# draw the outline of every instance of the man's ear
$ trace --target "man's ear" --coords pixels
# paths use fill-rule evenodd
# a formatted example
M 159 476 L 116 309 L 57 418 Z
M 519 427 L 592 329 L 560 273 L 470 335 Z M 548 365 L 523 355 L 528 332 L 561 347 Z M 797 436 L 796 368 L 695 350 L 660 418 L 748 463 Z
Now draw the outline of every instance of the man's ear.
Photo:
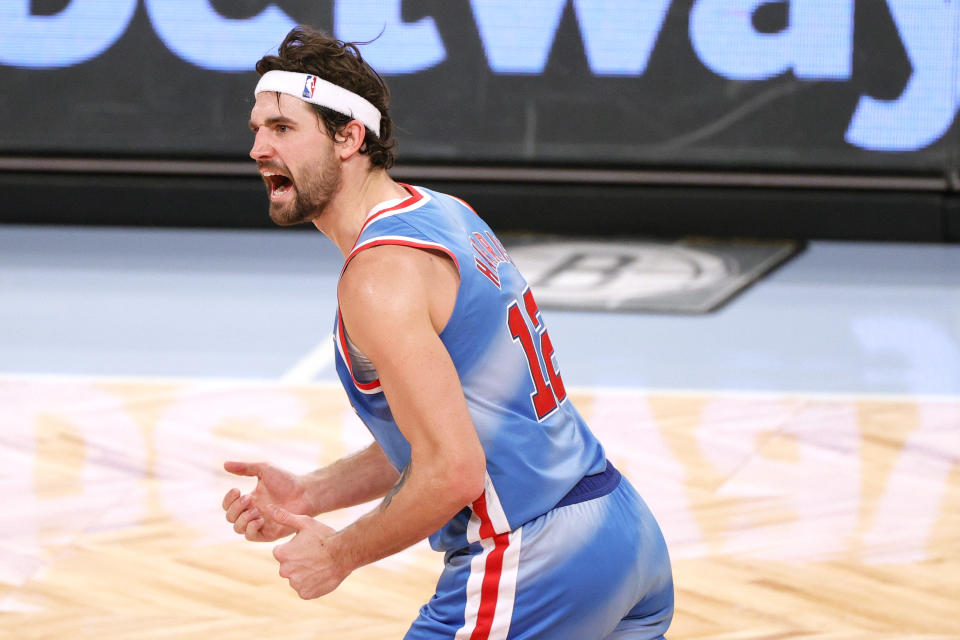
M 357 120 L 351 120 L 338 131 L 334 136 L 335 148 L 340 157 L 341 161 L 346 160 L 359 152 L 363 145 L 366 132 L 365 126 Z

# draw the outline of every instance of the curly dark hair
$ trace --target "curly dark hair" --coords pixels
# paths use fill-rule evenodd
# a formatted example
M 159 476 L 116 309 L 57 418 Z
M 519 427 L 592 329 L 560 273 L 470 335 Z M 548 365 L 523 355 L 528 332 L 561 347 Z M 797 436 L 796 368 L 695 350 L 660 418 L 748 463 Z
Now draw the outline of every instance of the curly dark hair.
M 389 115 L 390 92 L 382 77 L 363 59 L 357 47 L 361 43 L 343 42 L 309 26 L 301 25 L 291 30 L 278 48 L 278 55 L 266 55 L 256 63 L 256 70 L 261 76 L 271 70 L 282 70 L 312 74 L 355 93 L 372 103 L 381 113 L 380 136 L 376 135 L 368 129 L 360 152 L 369 156 L 372 166 L 388 169 L 394 165 L 396 141 L 392 139 L 392 121 Z M 352 118 L 322 106 L 310 104 L 324 123 L 332 139 Z

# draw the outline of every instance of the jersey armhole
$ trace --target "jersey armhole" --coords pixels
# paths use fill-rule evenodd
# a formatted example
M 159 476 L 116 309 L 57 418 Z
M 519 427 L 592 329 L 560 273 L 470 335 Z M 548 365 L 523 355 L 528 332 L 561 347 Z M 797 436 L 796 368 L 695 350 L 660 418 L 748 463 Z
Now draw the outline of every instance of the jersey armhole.
M 340 273 L 341 277 L 352 259 L 362 251 L 373 247 L 388 245 L 406 246 L 419 249 L 439 252 L 451 259 L 457 269 L 458 277 L 458 284 L 457 299 L 459 299 L 459 288 L 462 283 L 462 274 L 458 259 L 452 250 L 441 244 L 419 239 L 402 236 L 380 236 L 358 244 L 346 258 Z M 347 342 L 346 330 L 338 302 L 336 323 L 337 334 L 335 338 L 336 346 L 356 388 L 363 393 L 368 394 L 380 393 L 381 389 L 379 377 L 367 383 L 361 382 L 354 375 Z M 456 310 L 456 299 L 453 306 Z
M 378 377 L 371 381 L 365 383 L 360 381 L 355 377 L 347 343 L 347 336 L 340 309 L 338 304 L 336 319 L 336 325 L 335 346 L 342 360 L 346 367 L 352 381 L 357 390 L 365 394 L 375 394 L 381 392 L 381 385 Z
M 367 249 L 378 246 L 391 245 L 404 246 L 426 250 L 430 250 L 439 252 L 445 255 L 453 261 L 458 273 L 458 277 L 462 277 L 462 274 L 459 262 L 454 252 L 444 245 L 437 243 L 420 239 L 403 236 L 379 236 L 358 244 L 348 255 L 341 270 L 341 276 L 353 258 L 360 252 Z

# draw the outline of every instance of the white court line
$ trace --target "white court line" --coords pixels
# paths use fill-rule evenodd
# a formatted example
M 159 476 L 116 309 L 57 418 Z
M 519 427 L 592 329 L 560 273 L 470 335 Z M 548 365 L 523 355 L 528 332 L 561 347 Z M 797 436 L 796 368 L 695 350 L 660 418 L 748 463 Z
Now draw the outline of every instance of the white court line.
M 571 393 L 594 394 L 612 396 L 643 395 L 656 396 L 675 396 L 679 397 L 693 395 L 729 398 L 755 398 L 759 399 L 788 398 L 847 401 L 865 400 L 883 402 L 903 402 L 914 401 L 951 403 L 960 401 L 960 394 L 943 394 L 899 392 L 841 391 L 834 392 L 791 390 L 754 390 L 750 389 L 738 390 L 704 388 L 702 389 L 658 388 L 654 387 L 568 386 L 567 391 Z
M 292 383 L 302 383 L 309 382 L 334 361 L 334 348 L 329 341 L 322 341 L 279 378 L 281 382 Z
M 688 389 L 645 387 L 587 386 L 573 385 L 565 387 L 569 393 L 584 395 L 593 394 L 611 396 L 704 396 L 734 398 L 791 398 L 846 401 L 861 400 L 883 402 L 960 402 L 960 394 L 901 393 L 860 391 L 832 392 L 785 390 L 760 390 Z M 0 383 L 23 382 L 55 383 L 83 381 L 154 384 L 186 384 L 209 388 L 222 387 L 258 387 L 274 385 L 281 381 L 292 384 L 309 384 L 316 387 L 342 389 L 341 382 L 334 380 L 316 381 L 306 380 L 244 377 L 157 376 L 80 374 L 51 374 L 0 372 Z M 284 376 L 290 375 L 314 353 L 321 360 L 332 361 L 332 351 L 325 359 L 321 352 L 323 345 L 319 345 Z

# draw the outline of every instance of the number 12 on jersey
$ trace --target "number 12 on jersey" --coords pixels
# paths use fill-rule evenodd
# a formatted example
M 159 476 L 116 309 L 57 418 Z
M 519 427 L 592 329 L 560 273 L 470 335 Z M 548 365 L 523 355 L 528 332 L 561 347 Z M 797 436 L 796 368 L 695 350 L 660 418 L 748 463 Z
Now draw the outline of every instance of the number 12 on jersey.
M 535 390 L 530 396 L 538 421 L 543 419 L 553 412 L 566 397 L 565 389 L 561 378 L 553 362 L 554 348 L 541 318 L 540 313 L 529 287 L 524 290 L 523 297 L 524 309 L 536 333 L 532 334 L 519 303 L 516 299 L 508 308 L 507 325 L 515 342 L 519 343 L 523 349 Z

